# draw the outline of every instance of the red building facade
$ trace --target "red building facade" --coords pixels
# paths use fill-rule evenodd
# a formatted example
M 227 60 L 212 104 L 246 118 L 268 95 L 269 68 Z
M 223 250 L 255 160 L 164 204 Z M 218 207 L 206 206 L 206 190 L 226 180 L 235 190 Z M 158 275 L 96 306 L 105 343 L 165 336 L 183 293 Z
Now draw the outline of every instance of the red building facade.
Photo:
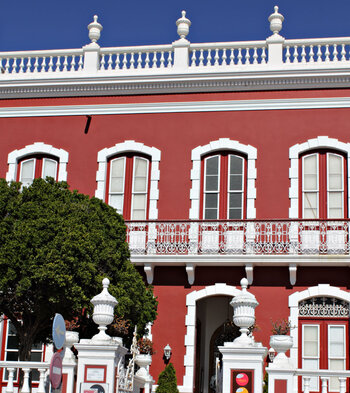
M 253 335 L 268 347 L 272 321 L 288 317 L 294 327 L 291 359 L 302 368 L 349 369 L 349 202 L 350 106 L 349 39 L 286 40 L 279 33 L 283 18 L 276 9 L 270 19 L 273 35 L 264 41 L 218 44 L 192 44 L 185 38 L 189 23 L 185 15 L 177 22 L 180 38 L 172 44 L 146 49 L 100 48 L 92 35 L 100 30 L 97 21 L 89 25 L 91 44 L 73 52 L 28 53 L 20 59 L 13 53 L 0 53 L 1 140 L 0 147 L 0 176 L 28 184 L 35 177 L 49 175 L 68 182 L 73 189 L 102 199 L 116 208 L 126 219 L 132 261 L 153 289 L 159 301 L 158 316 L 150 330 L 155 346 L 151 373 L 155 378 L 163 368 L 163 347 L 170 344 L 180 392 L 213 392 L 210 386 L 218 346 L 236 332 L 227 322 L 232 320 L 231 301 L 243 276 L 248 278 L 251 291 L 260 303 L 255 312 L 259 328 Z M 2 355 L 4 360 L 10 351 L 7 324 L 3 323 Z

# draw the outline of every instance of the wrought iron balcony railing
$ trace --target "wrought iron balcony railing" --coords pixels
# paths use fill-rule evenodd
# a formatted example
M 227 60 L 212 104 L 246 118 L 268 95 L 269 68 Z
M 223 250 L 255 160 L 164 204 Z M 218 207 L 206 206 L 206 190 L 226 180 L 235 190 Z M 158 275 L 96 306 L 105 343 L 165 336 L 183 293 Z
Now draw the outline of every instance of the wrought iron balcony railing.
M 350 249 L 349 232 L 350 220 L 300 220 L 296 221 L 290 220 L 271 220 L 267 221 L 249 220 L 241 221 L 127 221 L 127 238 L 132 256 L 136 254 L 151 255 L 201 255 L 205 254 L 220 255 L 240 254 L 244 255 L 253 254 L 267 255 L 276 254 L 348 254 Z

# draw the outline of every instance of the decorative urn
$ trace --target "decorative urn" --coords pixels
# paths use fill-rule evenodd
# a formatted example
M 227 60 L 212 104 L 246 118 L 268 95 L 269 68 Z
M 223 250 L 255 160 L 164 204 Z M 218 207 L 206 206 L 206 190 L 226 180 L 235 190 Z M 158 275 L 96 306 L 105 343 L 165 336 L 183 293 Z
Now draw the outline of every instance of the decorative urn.
M 274 9 L 274 13 L 269 16 L 268 20 L 270 23 L 270 29 L 275 35 L 279 34 L 279 33 L 282 28 L 282 23 L 284 20 L 284 19 L 283 15 L 278 12 L 278 6 L 275 6 Z
M 191 21 L 187 18 L 186 17 L 186 11 L 183 10 L 182 13 L 182 17 L 177 20 L 176 22 L 177 28 L 177 32 L 180 37 L 180 39 L 185 39 L 189 32 L 189 28 L 191 25 Z
M 277 353 L 276 357 L 275 355 L 272 365 L 281 367 L 286 366 L 286 367 L 290 366 L 290 359 L 285 355 L 286 351 L 292 348 L 293 344 L 293 339 L 291 336 L 287 335 L 272 335 L 270 338 L 270 345 Z
M 71 352 L 71 347 L 79 342 L 79 333 L 75 331 L 66 331 L 65 342 L 65 350 L 66 350 L 65 354 L 65 358 L 64 358 L 67 363 L 67 361 L 70 362 L 75 363 L 75 357 L 72 351 Z
M 89 33 L 89 37 L 92 43 L 96 43 L 99 39 L 103 28 L 101 24 L 97 22 L 98 18 L 97 14 L 96 16 L 95 14 L 93 18 L 95 20 L 89 24 L 88 27 Z
M 94 297 L 91 302 L 94 306 L 93 319 L 96 324 L 99 325 L 98 328 L 101 331 L 91 339 L 94 341 L 110 341 L 111 337 L 105 333 L 108 324 L 112 323 L 114 316 L 114 308 L 118 303 L 116 299 L 108 291 L 108 287 L 110 283 L 109 278 L 104 278 L 102 282 L 103 288 L 102 292 Z
M 137 354 L 135 358 L 135 360 L 137 364 L 140 368 L 137 372 L 136 375 L 140 377 L 144 377 L 148 376 L 148 367 L 151 365 L 152 361 L 152 356 L 149 354 Z
M 255 296 L 247 291 L 248 284 L 248 280 L 244 278 L 240 281 L 242 289 L 240 294 L 233 298 L 230 304 L 233 308 L 233 320 L 234 324 L 240 328 L 241 335 L 234 340 L 234 344 L 238 346 L 250 346 L 254 344 L 254 342 L 251 337 L 248 336 L 249 329 L 255 322 L 255 309 L 259 304 L 256 299 Z

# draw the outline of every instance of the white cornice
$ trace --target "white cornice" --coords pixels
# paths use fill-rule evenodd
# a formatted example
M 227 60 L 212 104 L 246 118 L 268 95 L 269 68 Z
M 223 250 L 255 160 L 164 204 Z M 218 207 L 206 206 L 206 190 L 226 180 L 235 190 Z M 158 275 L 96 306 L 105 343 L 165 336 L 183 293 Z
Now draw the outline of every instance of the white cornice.
M 201 101 L 173 102 L 136 103 L 122 104 L 73 105 L 52 106 L 18 107 L 4 107 L 0 108 L 0 117 L 31 117 L 54 116 L 106 115 L 115 114 L 139 114 L 162 113 L 195 112 L 237 111 L 278 110 L 305 109 L 340 108 L 350 108 L 350 97 L 321 97 L 319 98 L 268 99 L 248 100 Z
M 82 96 L 121 95 L 148 94 L 160 94 L 198 92 L 270 90 L 332 88 L 350 87 L 350 71 L 347 64 L 339 64 L 331 67 L 326 64 L 313 68 L 309 65 L 297 64 L 287 66 L 277 69 L 273 69 L 267 65 L 263 67 L 250 66 L 243 71 L 238 68 L 233 71 L 220 70 L 192 69 L 183 73 L 163 73 L 138 75 L 131 73 L 105 73 L 89 76 L 64 73 L 58 76 L 54 74 L 48 75 L 20 74 L 0 75 L 0 98 L 58 97 Z

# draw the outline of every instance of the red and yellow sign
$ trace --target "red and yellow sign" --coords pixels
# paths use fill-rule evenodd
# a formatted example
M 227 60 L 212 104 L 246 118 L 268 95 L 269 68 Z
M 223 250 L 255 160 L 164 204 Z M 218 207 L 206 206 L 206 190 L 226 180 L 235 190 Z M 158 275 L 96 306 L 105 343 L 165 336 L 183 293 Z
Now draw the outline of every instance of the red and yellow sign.
M 253 386 L 253 382 L 254 370 L 232 370 L 231 373 L 231 393 L 254 393 Z

